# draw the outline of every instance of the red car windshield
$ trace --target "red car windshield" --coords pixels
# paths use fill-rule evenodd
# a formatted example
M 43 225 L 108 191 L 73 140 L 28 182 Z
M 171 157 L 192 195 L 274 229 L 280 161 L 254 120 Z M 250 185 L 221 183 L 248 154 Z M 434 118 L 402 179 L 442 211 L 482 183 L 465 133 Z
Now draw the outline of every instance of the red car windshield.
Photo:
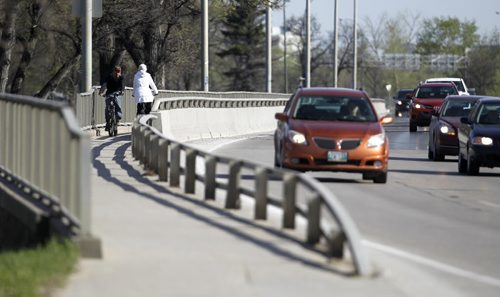
M 348 121 L 371 122 L 376 121 L 376 116 L 371 106 L 368 102 L 369 99 L 362 97 L 329 96 L 328 96 L 304 95 L 299 97 L 293 113 L 293 118 L 301 120 L 330 121 Z
M 418 88 L 416 95 L 417 98 L 444 98 L 448 96 L 449 95 L 457 95 L 458 93 L 456 89 L 454 87 L 450 86 L 425 86 Z

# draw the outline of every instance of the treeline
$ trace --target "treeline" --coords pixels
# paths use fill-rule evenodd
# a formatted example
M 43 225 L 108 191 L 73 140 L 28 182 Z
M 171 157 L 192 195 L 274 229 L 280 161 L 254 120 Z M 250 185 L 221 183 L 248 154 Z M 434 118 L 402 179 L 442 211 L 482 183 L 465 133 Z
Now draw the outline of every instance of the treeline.
M 412 87 L 419 81 L 431 76 L 461 76 L 480 94 L 500 95 L 500 51 L 498 30 L 481 37 L 474 22 L 460 20 L 456 18 L 442 18 L 424 19 L 418 15 L 402 14 L 396 17 L 381 16 L 376 19 L 365 19 L 358 25 L 358 87 L 362 87 L 374 97 L 387 97 L 386 84 L 391 84 L 394 89 Z M 122 0 L 103 0 L 103 17 L 93 20 L 93 84 L 98 86 L 115 65 L 121 65 L 124 71 L 127 85 L 131 85 L 134 72 L 140 63 L 145 63 L 160 89 L 201 90 L 200 32 L 201 0 L 146 0 L 142 1 Z M 5 92 L 32 95 L 45 98 L 54 90 L 70 97 L 78 91 L 81 51 L 81 30 L 80 19 L 71 15 L 71 0 L 0 0 L 0 91 Z M 209 5 L 209 31 L 210 91 L 265 91 L 265 10 L 269 0 L 210 0 Z M 287 71 L 285 76 L 283 48 L 276 39 L 273 48 L 273 92 L 291 92 L 298 84 L 300 77 L 305 75 L 305 34 L 303 18 L 292 17 L 287 20 Z M 424 68 L 416 70 L 385 69 L 381 60 L 384 53 L 454 54 L 468 58 L 464 66 L 448 72 L 437 72 Z M 311 86 L 333 86 L 333 33 L 324 31 L 313 17 L 312 25 Z M 341 20 L 339 27 L 338 51 L 339 67 L 339 87 L 351 87 L 352 55 L 352 20 Z M 275 9 L 282 5 L 281 1 L 271 1 Z

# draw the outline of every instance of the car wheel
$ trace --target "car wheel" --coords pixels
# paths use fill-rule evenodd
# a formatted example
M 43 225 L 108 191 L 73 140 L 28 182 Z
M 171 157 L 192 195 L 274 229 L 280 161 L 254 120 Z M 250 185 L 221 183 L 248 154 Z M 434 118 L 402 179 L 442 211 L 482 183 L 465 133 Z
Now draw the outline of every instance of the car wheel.
M 409 125 L 409 131 L 412 132 L 416 132 L 417 130 L 417 124 L 414 122 L 410 120 Z
M 429 143 L 428 148 L 428 158 L 429 160 L 433 160 L 434 158 L 434 154 L 432 149 Z
M 463 156 L 463 155 L 459 153 L 458 160 L 458 171 L 463 174 L 467 173 L 467 161 Z
M 432 160 L 435 161 L 443 161 L 445 157 L 444 155 L 440 153 L 439 149 L 436 143 L 437 143 L 435 139 L 434 141 L 433 150 L 432 154 L 433 156 Z
M 278 148 L 278 146 L 277 144 L 275 149 L 274 156 L 274 163 L 275 167 L 283 168 L 283 155 L 282 148 Z
M 479 172 L 479 164 L 472 158 L 471 157 L 469 153 L 467 160 L 467 171 L 468 175 L 477 175 Z
M 274 155 L 274 166 L 277 167 L 281 167 L 281 164 L 278 156 L 278 152 L 275 148 Z
M 376 174 L 373 179 L 374 183 L 384 183 L 384 185 L 387 181 L 387 172 L 381 172 L 377 174 Z

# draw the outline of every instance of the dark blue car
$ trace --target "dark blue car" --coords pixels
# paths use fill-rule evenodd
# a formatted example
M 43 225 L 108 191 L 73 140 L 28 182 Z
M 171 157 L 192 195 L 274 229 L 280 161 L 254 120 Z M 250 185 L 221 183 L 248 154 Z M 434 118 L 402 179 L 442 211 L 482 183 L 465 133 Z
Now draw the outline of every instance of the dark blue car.
M 478 175 L 480 167 L 500 167 L 500 98 L 494 97 L 483 97 L 476 102 L 468 116 L 461 118 L 461 124 L 458 132 L 459 144 L 459 148 L 458 169 L 460 173 L 466 173 L 470 175 Z

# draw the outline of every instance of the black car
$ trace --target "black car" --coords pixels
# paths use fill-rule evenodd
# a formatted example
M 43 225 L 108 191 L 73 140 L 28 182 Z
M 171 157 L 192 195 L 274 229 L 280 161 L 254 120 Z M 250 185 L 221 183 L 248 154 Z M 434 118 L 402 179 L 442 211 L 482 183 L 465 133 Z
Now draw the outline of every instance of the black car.
M 400 89 L 397 94 L 397 96 L 393 97 L 395 106 L 395 115 L 396 117 L 400 117 L 404 114 L 408 112 L 411 101 L 412 95 L 414 91 L 414 89 Z
M 460 119 L 463 117 L 467 117 L 472 107 L 481 96 L 453 95 L 446 97 L 446 98 L 442 106 L 438 111 L 434 111 L 429 128 L 428 158 L 435 161 L 443 161 L 446 155 L 458 155 L 458 142 L 457 131 L 460 125 Z
M 459 144 L 459 148 L 458 169 L 460 173 L 466 173 L 470 175 L 478 175 L 480 167 L 500 167 L 500 98 L 496 97 L 483 97 L 476 102 L 471 111 L 468 117 L 461 118 L 461 124 L 458 132 Z

